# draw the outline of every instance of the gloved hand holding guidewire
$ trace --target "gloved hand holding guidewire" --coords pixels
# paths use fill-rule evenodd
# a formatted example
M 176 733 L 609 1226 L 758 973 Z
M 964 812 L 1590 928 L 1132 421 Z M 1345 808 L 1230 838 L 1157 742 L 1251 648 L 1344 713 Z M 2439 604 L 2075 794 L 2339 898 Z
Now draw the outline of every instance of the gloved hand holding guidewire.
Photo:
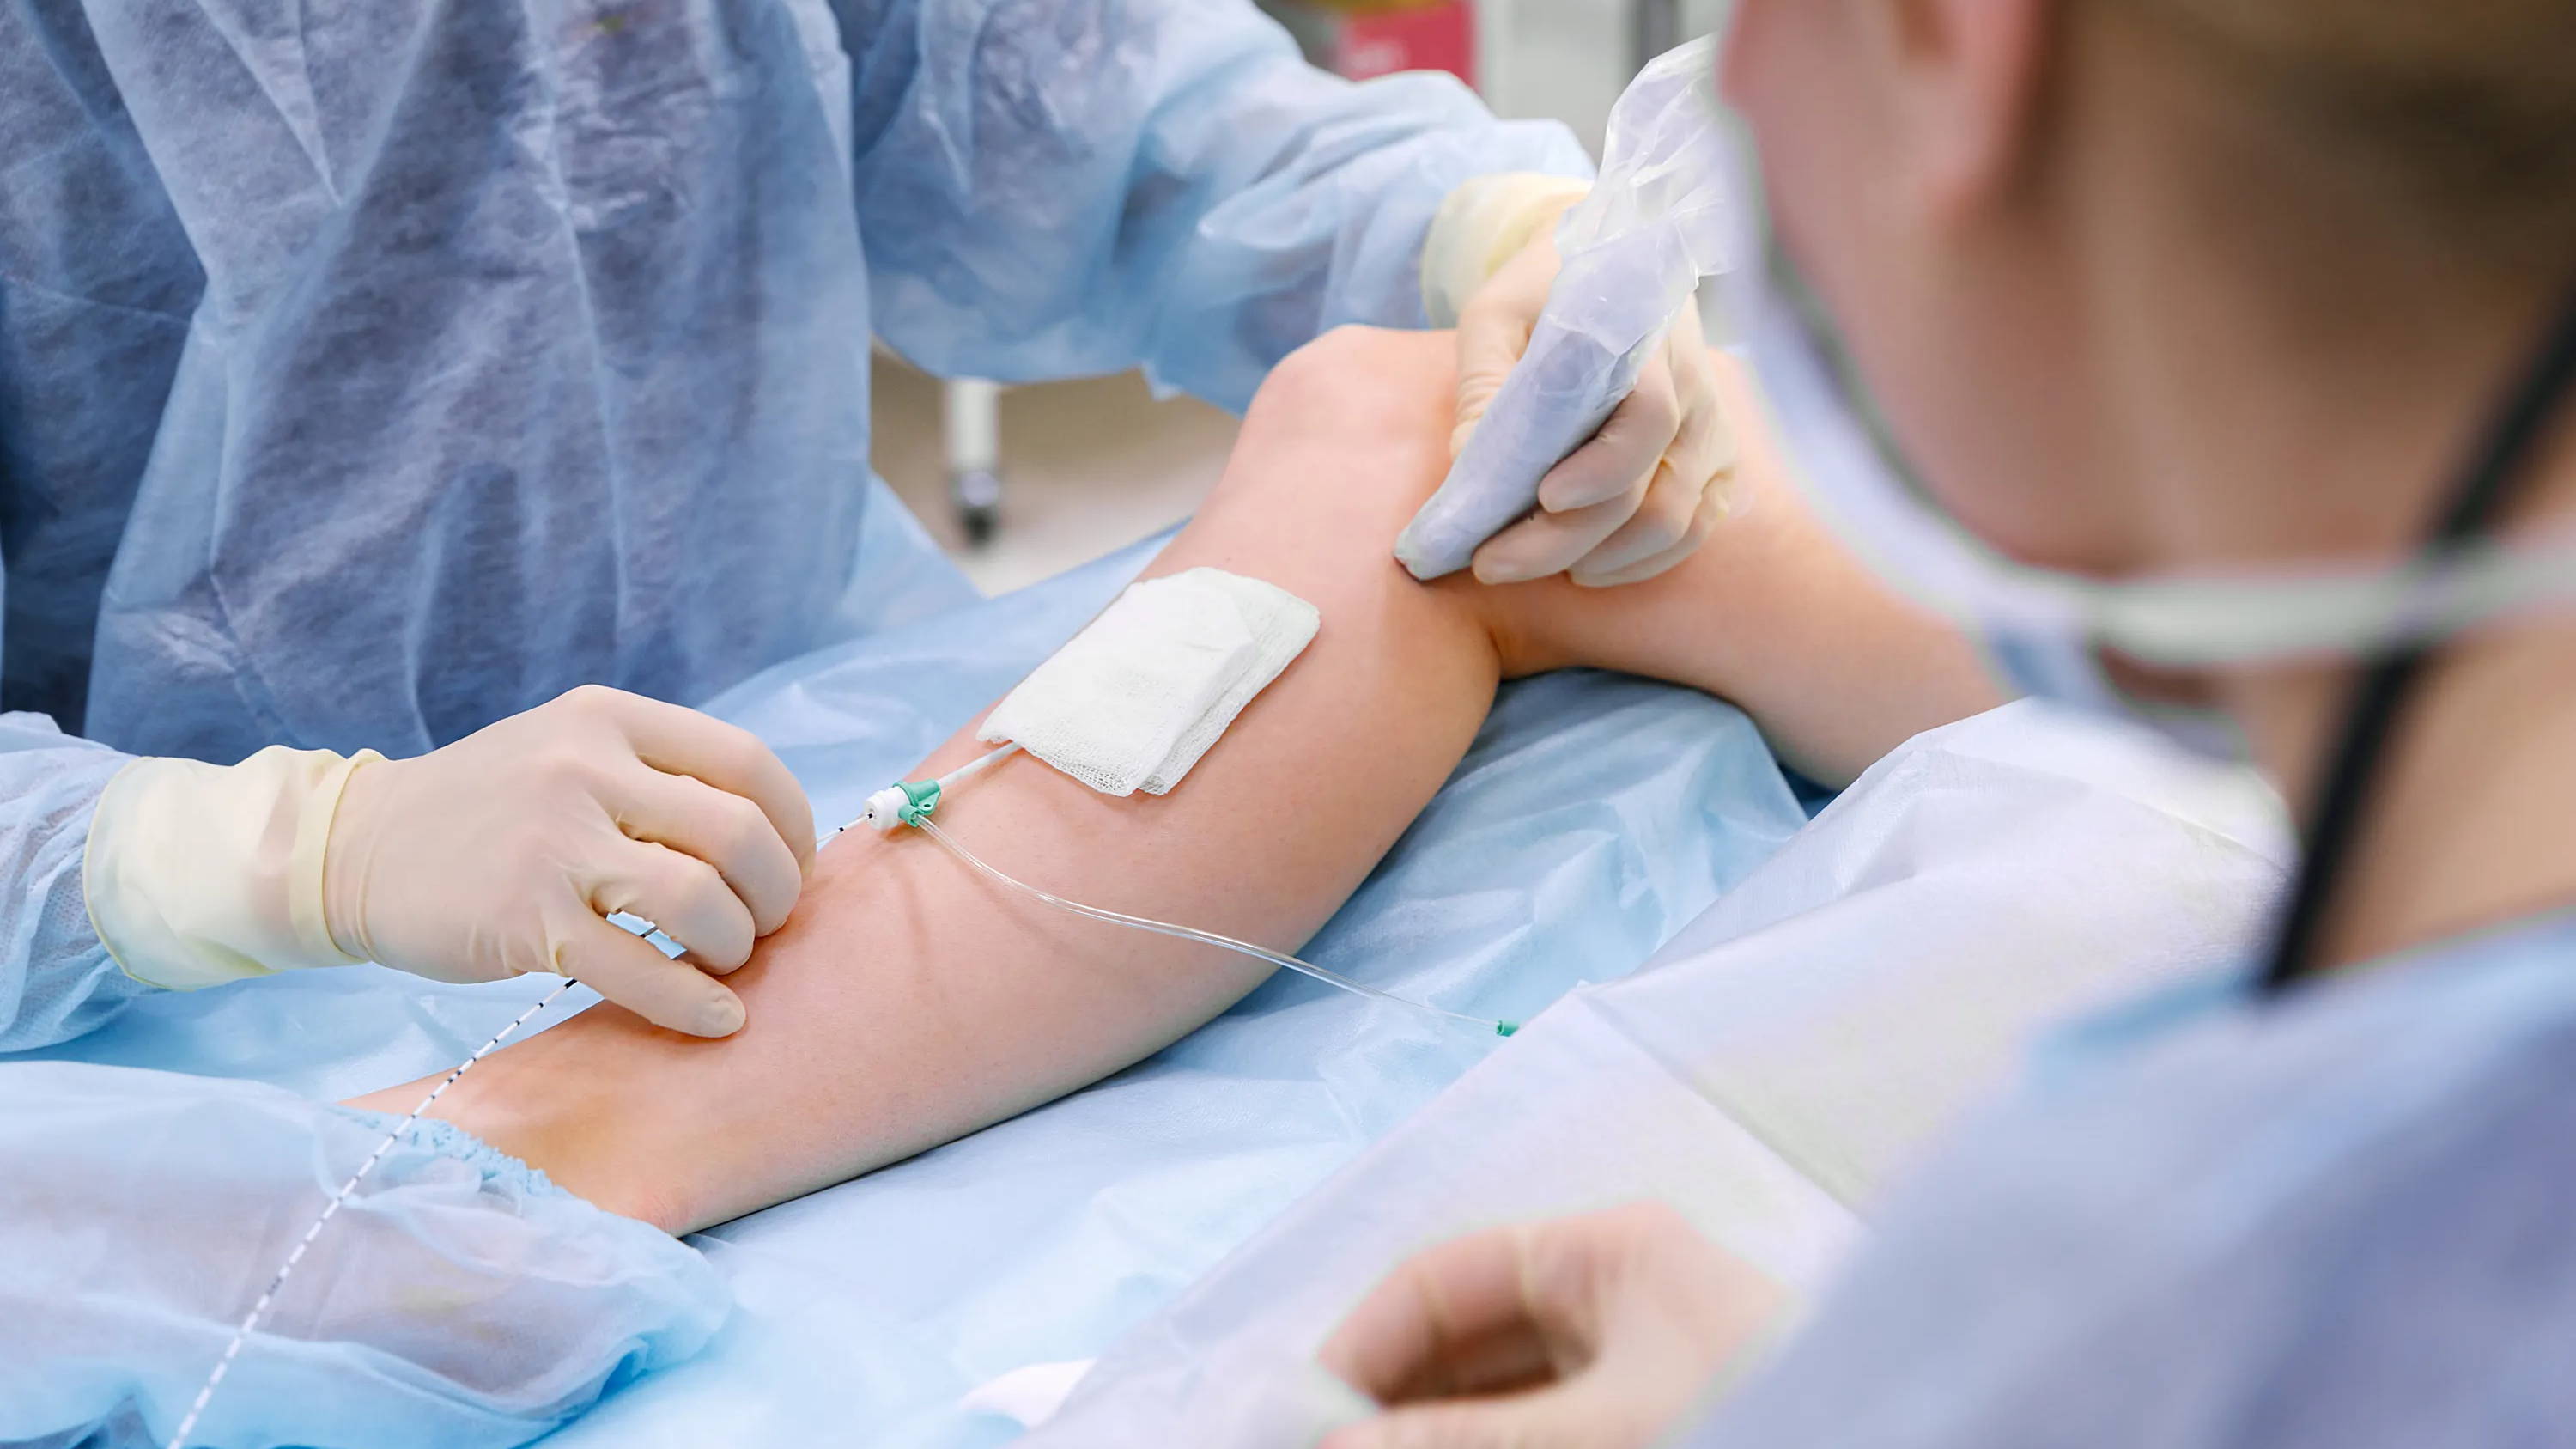
M 747 962 L 755 939 L 783 925 L 814 856 L 811 806 L 787 769 L 751 734 L 687 709 L 591 685 L 412 760 L 271 747 L 230 768 L 177 758 L 141 759 L 120 772 L 100 798 L 87 847 L 86 890 L 97 933 L 129 973 L 153 984 L 186 989 L 293 968 L 375 962 L 433 979 L 469 983 L 531 973 L 568 974 L 658 1025 L 700 1036 L 726 1036 L 744 1024 L 742 1002 L 716 978 Z M 689 948 L 677 961 L 604 918 L 623 911 L 653 922 Z
M 1689 45 L 1652 63 L 1613 109 L 1602 177 L 1593 185 L 1525 173 L 1484 177 L 1459 188 L 1442 208 L 1423 249 L 1423 293 L 1431 321 L 1459 328 L 1459 420 L 1450 475 L 1401 536 L 1396 555 L 1418 578 L 1431 579 L 1471 565 L 1484 583 L 1510 583 L 1566 571 L 1577 584 L 1612 585 L 1647 579 L 1689 556 L 1725 512 L 1735 453 L 1692 299 L 1698 280 L 1719 270 L 1726 240 L 1720 191 L 1706 179 L 1705 48 Z

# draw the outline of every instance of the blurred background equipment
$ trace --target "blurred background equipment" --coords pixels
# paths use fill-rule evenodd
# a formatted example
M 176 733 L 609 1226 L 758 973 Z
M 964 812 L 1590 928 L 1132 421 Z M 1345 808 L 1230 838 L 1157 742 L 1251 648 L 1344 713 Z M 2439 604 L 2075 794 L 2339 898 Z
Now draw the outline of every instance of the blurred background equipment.
M 1262 7 L 1289 30 L 1312 63 L 1352 80 L 1363 80 L 1403 71 L 1428 70 L 1450 73 L 1473 87 L 1478 78 L 1476 7 L 1472 0 L 1396 0 L 1392 3 L 1369 3 L 1365 0 L 1266 0 Z
M 986 380 L 959 378 L 946 382 L 942 399 L 943 437 L 951 502 L 963 541 L 972 548 L 989 542 L 998 525 L 1002 488 L 999 474 L 1000 385 Z
M 977 379 L 932 380 L 879 350 L 873 391 L 875 467 L 986 593 L 1006 593 L 1186 518 L 1217 479 L 1234 436 L 1234 420 L 1221 411 L 1186 397 L 1156 400 L 1136 375 L 1005 388 Z M 1561 119 L 1597 157 L 1609 108 L 1647 59 L 1719 24 L 1726 0 L 1260 0 L 1318 66 L 1358 80 L 1405 70 L 1443 70 L 1469 83 L 1504 117 Z

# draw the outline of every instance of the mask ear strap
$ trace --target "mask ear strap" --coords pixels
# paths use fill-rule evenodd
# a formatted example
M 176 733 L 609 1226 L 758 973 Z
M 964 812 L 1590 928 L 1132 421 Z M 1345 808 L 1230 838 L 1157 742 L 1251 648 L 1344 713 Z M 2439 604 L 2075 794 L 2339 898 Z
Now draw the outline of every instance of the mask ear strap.
M 2371 786 L 2423 670 L 2442 648 L 2438 640 L 2399 648 L 2374 662 L 2354 690 L 2336 749 L 2326 770 L 2307 829 L 2302 867 L 2261 985 L 2265 994 L 2277 994 L 2313 972 L 2317 938 L 2334 902 L 2334 890 L 2363 834 Z M 2490 533 L 2497 518 L 2537 470 L 2527 465 L 2566 393 L 2576 382 L 2576 292 L 2572 292 L 2545 339 L 2491 421 L 2419 556 L 2430 563 Z

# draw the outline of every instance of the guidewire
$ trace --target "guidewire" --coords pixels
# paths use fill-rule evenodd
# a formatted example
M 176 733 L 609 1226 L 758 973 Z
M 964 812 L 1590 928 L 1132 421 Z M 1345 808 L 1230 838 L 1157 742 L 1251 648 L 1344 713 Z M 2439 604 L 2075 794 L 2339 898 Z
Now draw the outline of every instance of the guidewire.
M 327 1202 L 242 1320 L 193 1401 L 166 1444 L 166 1449 L 184 1449 L 198 1422 L 247 1341 L 322 1230 L 399 1139 L 471 1067 L 500 1047 L 516 1030 L 551 1005 L 577 982 L 568 977 L 500 1030 L 479 1049 L 452 1070 L 381 1141 Z
M 1518 1031 L 1517 1022 L 1472 1016 L 1378 989 L 1293 956 L 1252 943 L 1196 928 L 1118 912 L 1066 899 L 1024 882 L 981 859 L 923 813 L 908 821 L 965 863 L 989 878 L 1050 906 L 1084 918 L 1213 946 L 1282 967 L 1358 995 L 1474 1025 L 1506 1038 Z

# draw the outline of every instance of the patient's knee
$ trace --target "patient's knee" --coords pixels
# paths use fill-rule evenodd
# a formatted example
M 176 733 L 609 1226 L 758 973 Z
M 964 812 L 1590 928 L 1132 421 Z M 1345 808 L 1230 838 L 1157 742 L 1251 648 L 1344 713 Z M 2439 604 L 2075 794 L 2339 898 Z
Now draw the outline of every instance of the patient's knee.
M 1455 406 L 1455 334 L 1346 327 L 1333 330 L 1284 359 L 1265 381 L 1249 410 L 1223 477 L 1198 516 L 1199 541 L 1238 561 L 1226 564 L 1296 589 L 1300 582 L 1332 593 L 1306 595 L 1327 610 L 1368 599 L 1404 599 L 1403 607 L 1452 616 L 1475 627 L 1508 656 L 1507 632 L 1496 623 L 1501 597 L 1461 574 L 1426 588 L 1407 576 L 1392 554 L 1397 535 L 1446 474 Z
M 1449 463 L 1447 441 L 1454 409 L 1454 335 L 1346 326 L 1327 333 L 1283 359 L 1265 380 L 1248 411 L 1216 499 L 1257 505 L 1284 518 L 1332 516 L 1337 528 L 1351 531 L 1351 542 L 1389 548 L 1405 520 L 1437 486 Z
M 1455 342 L 1453 333 L 1391 330 L 1353 325 L 1336 328 L 1288 355 L 1273 369 L 1260 388 L 1245 420 L 1247 433 L 1287 428 L 1302 432 L 1330 429 L 1348 450 L 1385 449 L 1431 441 L 1445 447 L 1455 408 Z
M 1448 473 L 1456 409 L 1456 334 L 1346 326 L 1327 333 L 1283 360 L 1265 382 L 1248 414 L 1225 484 L 1269 518 L 1329 530 L 1337 548 L 1366 555 L 1388 587 L 1417 588 L 1481 627 L 1510 678 L 1564 666 L 1570 658 L 1530 623 L 1553 612 L 1567 586 L 1562 579 L 1489 588 L 1462 571 L 1424 587 L 1405 579 L 1392 553 L 1397 535 Z

